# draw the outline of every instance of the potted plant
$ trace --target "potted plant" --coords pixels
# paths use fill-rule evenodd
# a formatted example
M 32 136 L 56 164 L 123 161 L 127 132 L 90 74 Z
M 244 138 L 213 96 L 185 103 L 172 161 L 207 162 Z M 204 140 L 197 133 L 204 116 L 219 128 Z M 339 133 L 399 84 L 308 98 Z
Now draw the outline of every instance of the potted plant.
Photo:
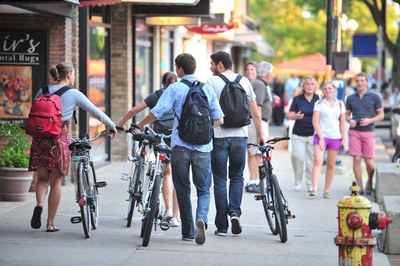
M 24 201 L 26 197 L 33 179 L 33 172 L 28 172 L 30 145 L 30 140 L 20 125 L 2 122 L 0 125 L 0 142 L 3 142 L 0 146 L 0 198 L 4 201 Z

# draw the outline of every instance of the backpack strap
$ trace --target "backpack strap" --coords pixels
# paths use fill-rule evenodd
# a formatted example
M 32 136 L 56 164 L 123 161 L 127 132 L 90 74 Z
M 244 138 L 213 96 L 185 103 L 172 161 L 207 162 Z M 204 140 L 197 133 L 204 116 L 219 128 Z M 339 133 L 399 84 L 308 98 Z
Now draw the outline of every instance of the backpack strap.
M 71 89 L 73 89 L 73 87 L 66 85 L 68 86 L 64 86 L 60 88 L 60 89 L 55 92 L 54 93 L 54 94 L 59 96 L 60 97 L 67 91 Z M 74 109 L 73 116 L 75 124 L 77 124 L 77 122 L 76 113 Z M 48 94 L 49 93 L 48 86 L 44 86 L 42 90 L 45 95 L 44 90 L 45 88 Z
M 43 87 L 42 88 L 42 93 L 43 95 L 48 94 L 49 94 L 49 90 L 47 85 Z
M 67 91 L 71 89 L 73 89 L 73 87 L 69 86 L 65 86 L 61 88 L 54 93 L 55 94 L 59 96 L 59 97 Z
M 231 82 L 226 76 L 220 73 L 216 75 L 221 78 L 225 83 L 227 83 Z M 239 74 L 238 74 L 234 81 L 235 82 L 239 83 L 241 79 L 243 76 Z

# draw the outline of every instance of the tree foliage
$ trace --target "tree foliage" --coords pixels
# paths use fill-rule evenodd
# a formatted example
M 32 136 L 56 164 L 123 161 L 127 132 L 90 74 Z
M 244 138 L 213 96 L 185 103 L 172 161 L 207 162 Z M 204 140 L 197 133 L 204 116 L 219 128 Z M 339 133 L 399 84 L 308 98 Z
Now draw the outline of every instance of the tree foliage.
M 276 57 L 271 60 L 273 62 L 279 62 L 291 59 L 296 57 L 319 52 L 325 54 L 326 24 L 326 1 L 318 0 L 250 0 L 251 8 L 251 16 L 259 19 L 261 28 L 261 32 L 276 51 Z M 400 0 L 394 0 L 390 1 L 384 0 L 343 0 L 343 12 L 347 14 L 348 18 L 355 19 L 358 23 L 358 28 L 356 32 L 371 33 L 377 33 L 380 26 L 384 25 L 386 21 L 385 31 L 383 33 L 383 43 L 394 63 L 400 61 L 400 42 L 399 27 L 397 23 L 398 16 L 395 12 L 395 5 L 400 5 Z M 368 72 L 372 72 L 378 63 L 376 59 L 361 59 L 364 63 L 363 70 Z M 392 77 L 395 85 L 400 86 L 400 67 L 393 63 L 392 68 Z M 344 32 L 343 35 L 345 46 L 350 51 L 352 42 L 352 32 Z M 312 17 L 303 16 L 307 12 L 312 13 Z M 386 5 L 386 20 L 384 19 L 384 13 L 383 9 Z M 368 68 L 368 64 L 374 64 L 373 67 Z

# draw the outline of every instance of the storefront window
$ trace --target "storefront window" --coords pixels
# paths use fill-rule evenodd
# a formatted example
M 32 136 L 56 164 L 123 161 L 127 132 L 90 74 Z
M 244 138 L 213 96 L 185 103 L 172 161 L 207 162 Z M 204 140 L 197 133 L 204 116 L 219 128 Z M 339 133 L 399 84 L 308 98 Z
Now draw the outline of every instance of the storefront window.
M 89 27 L 89 42 L 88 75 L 88 89 L 87 96 L 94 105 L 96 105 L 102 112 L 107 113 L 107 96 L 109 92 L 108 82 L 109 76 L 107 72 L 107 61 L 109 50 L 109 46 L 110 36 L 108 27 L 98 25 Z M 97 148 L 92 150 L 92 154 L 94 161 L 103 161 L 108 159 L 108 154 L 106 150 L 106 143 L 103 139 L 99 139 L 98 142 L 92 145 Z M 89 115 L 89 133 L 90 137 L 93 137 L 102 131 L 106 129 L 106 126 L 95 118 Z M 94 12 L 92 9 L 91 16 L 91 20 L 95 19 L 96 22 L 104 22 L 99 19 L 104 18 L 102 12 Z
M 135 86 L 134 90 L 135 100 L 135 105 L 142 101 L 146 97 L 153 91 L 152 86 L 153 86 L 152 75 L 152 47 L 152 35 L 151 28 L 145 26 L 144 19 L 138 18 L 136 20 L 136 33 L 135 70 L 134 74 L 135 76 Z M 143 119 L 148 112 L 147 108 L 145 111 L 140 113 L 135 117 L 135 121 L 139 121 Z
M 173 56 L 173 31 L 167 28 L 162 27 L 161 30 L 161 34 L 160 61 L 160 72 L 161 76 L 166 72 L 169 71 L 174 71 Z M 160 78 L 161 81 L 161 77 Z

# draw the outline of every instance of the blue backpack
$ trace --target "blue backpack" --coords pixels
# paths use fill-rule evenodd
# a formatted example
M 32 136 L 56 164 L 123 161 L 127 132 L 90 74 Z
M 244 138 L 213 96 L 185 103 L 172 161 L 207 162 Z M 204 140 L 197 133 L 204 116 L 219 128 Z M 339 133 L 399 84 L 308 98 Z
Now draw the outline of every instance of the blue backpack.
M 180 119 L 178 118 L 179 123 L 178 128 L 179 133 L 179 137 L 183 140 L 189 143 L 199 145 L 209 144 L 213 136 L 213 120 L 209 104 L 208 99 L 202 88 L 205 84 L 198 81 L 192 83 L 187 80 L 180 81 L 187 85 L 190 89 L 185 100 L 182 110 L 182 114 Z

